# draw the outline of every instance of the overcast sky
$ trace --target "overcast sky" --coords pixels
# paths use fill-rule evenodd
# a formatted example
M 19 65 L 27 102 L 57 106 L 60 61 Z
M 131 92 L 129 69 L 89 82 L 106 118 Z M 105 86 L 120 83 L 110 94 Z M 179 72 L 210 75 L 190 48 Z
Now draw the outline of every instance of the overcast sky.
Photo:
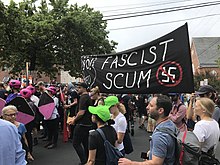
M 214 0 L 156 0 L 70 0 L 69 2 L 73 4 L 77 3 L 81 5 L 87 4 L 92 7 L 96 10 L 100 10 L 104 14 L 104 19 L 116 18 L 111 15 L 116 15 L 116 17 L 129 16 L 128 13 L 134 13 L 130 15 L 130 16 L 134 16 L 136 12 L 145 16 L 139 16 L 112 20 L 108 20 L 108 25 L 107 29 L 110 31 L 109 38 L 114 41 L 118 42 L 117 51 L 121 51 L 125 50 L 147 43 L 164 35 L 172 31 L 181 26 L 186 22 L 188 22 L 190 41 L 192 37 L 220 37 L 220 1 Z M 170 10 L 178 10 L 171 12 L 163 12 L 167 7 Z M 156 13 L 161 12 L 163 13 L 157 14 L 145 15 L 150 12 Z M 205 7 L 198 7 L 199 4 L 201 6 L 210 5 Z M 1 0 L 5 3 L 10 0 Z M 180 10 L 187 7 L 191 9 Z M 22 0 L 15 0 L 16 3 Z

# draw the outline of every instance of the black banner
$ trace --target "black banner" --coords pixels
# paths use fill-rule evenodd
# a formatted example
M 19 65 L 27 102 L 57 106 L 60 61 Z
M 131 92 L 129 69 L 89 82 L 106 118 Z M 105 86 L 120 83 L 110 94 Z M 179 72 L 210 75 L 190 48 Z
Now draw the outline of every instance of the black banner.
M 166 35 L 149 43 L 137 47 L 129 50 L 113 54 L 103 55 L 90 55 L 81 57 L 82 71 L 84 80 L 90 87 L 99 86 L 101 92 L 106 93 L 134 93 L 167 93 L 171 92 L 186 93 L 194 92 L 193 76 L 188 32 L 187 23 L 186 24 Z M 143 34 L 143 36 L 147 34 Z

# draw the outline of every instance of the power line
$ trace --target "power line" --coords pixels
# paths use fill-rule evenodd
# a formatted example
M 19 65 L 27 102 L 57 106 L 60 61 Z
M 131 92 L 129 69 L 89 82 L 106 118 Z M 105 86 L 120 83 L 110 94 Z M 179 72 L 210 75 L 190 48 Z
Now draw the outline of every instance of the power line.
M 107 29 L 111 31 L 116 30 L 120 30 L 127 29 L 136 28 L 143 27 L 152 26 L 166 24 L 179 22 L 183 21 L 190 20 L 198 19 L 208 17 L 216 16 L 220 15 L 220 13 L 216 13 L 218 14 L 203 15 L 205 16 L 193 17 L 191 18 L 178 20 L 174 21 L 170 21 L 158 23 L 144 25 L 140 25 L 127 27 L 119 28 L 111 29 Z
M 102 6 L 98 7 L 98 6 L 94 8 L 113 8 L 117 7 L 130 6 L 144 5 L 148 4 L 146 3 L 136 3 L 134 4 L 130 4 L 122 5 L 118 5 L 106 6 Z M 165 2 L 165 1 L 164 0 L 164 2 Z
M 192 30 L 191 34 L 193 37 L 194 32 L 199 30 L 199 28 L 203 27 L 199 25 L 202 24 L 203 21 L 204 23 L 203 19 L 200 19 L 199 23 L 196 23 L 198 24 L 194 26 L 198 28 Z M 197 10 L 198 12 L 194 14 L 197 15 L 200 13 L 200 10 Z M 209 13 L 210 13 L 213 7 L 209 10 L 208 14 Z
M 132 4 L 128 4 L 124 5 L 125 4 L 121 5 L 117 5 L 105 6 L 99 6 L 93 7 L 98 9 L 103 8 L 112 8 L 121 7 L 126 6 L 124 7 L 129 6 L 133 6 L 144 5 L 148 4 L 149 5 L 153 4 L 151 5 L 156 5 L 158 4 L 148 3 L 136 3 Z M 161 1 L 163 2 L 159 3 L 160 4 L 164 2 L 164 3 L 168 2 L 166 3 L 171 3 L 168 1 Z M 183 0 L 183 2 L 190 1 L 195 1 L 193 0 L 184 0 L 186 1 Z M 174 3 L 177 2 L 177 3 L 180 1 L 173 1 Z M 182 2 L 181 0 L 180 2 Z
M 108 6 L 102 6 L 98 7 L 98 6 L 94 8 L 112 8 L 126 6 L 133 6 L 137 5 L 135 6 L 140 5 L 144 5 L 147 3 L 137 3 L 135 4 L 120 5 L 116 5 Z
M 213 46 L 217 44 L 215 43 L 218 43 L 220 40 L 219 38 L 217 41 L 215 41 L 211 44 L 210 45 L 208 48 L 204 49 L 205 50 L 198 55 L 201 56 Z M 205 55 L 204 54 L 204 56 L 205 56 Z
M 165 8 L 153 10 L 146 11 L 142 11 L 136 12 L 126 13 L 111 15 L 103 16 L 106 17 L 115 17 L 117 18 L 113 18 L 113 19 L 117 19 L 118 18 L 116 16 L 130 15 L 135 14 L 134 16 L 140 16 L 136 14 L 138 14 L 149 12 L 150 15 L 153 13 L 154 14 L 158 14 L 156 13 L 157 11 L 160 15 L 161 11 L 162 13 L 165 12 L 170 12 L 175 11 L 188 9 L 202 7 L 210 6 L 215 5 L 220 3 L 220 1 L 216 1 L 214 2 L 208 2 L 197 4 L 189 5 L 174 7 Z M 151 14 L 150 12 L 151 12 L 152 12 Z M 147 13 L 146 15 L 148 15 Z M 121 18 L 120 16 L 119 18 Z
M 216 1 L 215 3 L 203 3 L 191 6 L 182 6 L 174 8 L 167 8 L 156 10 L 147 11 L 132 13 L 125 13 L 128 14 L 135 14 L 135 15 L 124 16 L 112 18 L 107 18 L 103 20 L 109 21 L 107 20 L 113 20 L 122 19 L 136 17 L 149 15 L 158 14 L 166 13 L 171 12 L 184 10 L 196 8 L 211 6 L 215 5 L 219 5 L 220 3 L 220 1 Z M 110 15 L 113 16 L 121 16 L 119 15 Z M 142 13 L 145 12 L 144 14 L 137 14 L 138 13 Z M 111 17 L 109 16 L 103 16 L 106 17 Z M 122 14 L 120 15 L 124 15 L 126 14 Z M 149 13 L 146 13 L 147 12 Z
M 183 1 L 179 1 L 169 2 L 161 3 L 149 5 L 138 6 L 134 7 L 126 8 L 121 8 L 109 10 L 105 10 L 101 11 L 102 13 L 109 12 L 119 11 L 126 10 L 136 9 L 149 7 L 158 6 L 171 4 L 176 3 L 184 2 L 191 1 L 195 1 L 193 0 L 181 0 Z M 114 6 L 117 7 L 119 6 Z

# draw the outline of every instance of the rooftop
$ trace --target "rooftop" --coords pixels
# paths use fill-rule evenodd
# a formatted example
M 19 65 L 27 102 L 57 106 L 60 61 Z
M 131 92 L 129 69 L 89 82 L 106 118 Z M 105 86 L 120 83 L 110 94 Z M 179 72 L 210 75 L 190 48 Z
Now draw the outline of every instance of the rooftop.
M 196 50 L 200 65 L 200 67 L 218 67 L 217 63 L 216 62 L 217 59 L 220 58 L 220 46 L 219 48 L 220 42 L 220 37 L 200 37 L 196 38 L 192 38 L 192 42 L 194 42 Z

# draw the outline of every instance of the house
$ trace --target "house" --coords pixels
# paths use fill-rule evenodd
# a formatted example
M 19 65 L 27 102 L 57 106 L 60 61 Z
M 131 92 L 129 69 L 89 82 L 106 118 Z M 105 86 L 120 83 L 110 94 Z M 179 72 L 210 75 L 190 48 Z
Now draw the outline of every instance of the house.
M 220 77 L 220 65 L 219 67 L 216 61 L 220 58 L 220 37 L 199 37 L 197 38 L 192 38 L 191 47 L 191 52 L 193 72 L 195 74 L 193 75 L 204 74 L 207 72 L 214 76 L 219 77 Z

